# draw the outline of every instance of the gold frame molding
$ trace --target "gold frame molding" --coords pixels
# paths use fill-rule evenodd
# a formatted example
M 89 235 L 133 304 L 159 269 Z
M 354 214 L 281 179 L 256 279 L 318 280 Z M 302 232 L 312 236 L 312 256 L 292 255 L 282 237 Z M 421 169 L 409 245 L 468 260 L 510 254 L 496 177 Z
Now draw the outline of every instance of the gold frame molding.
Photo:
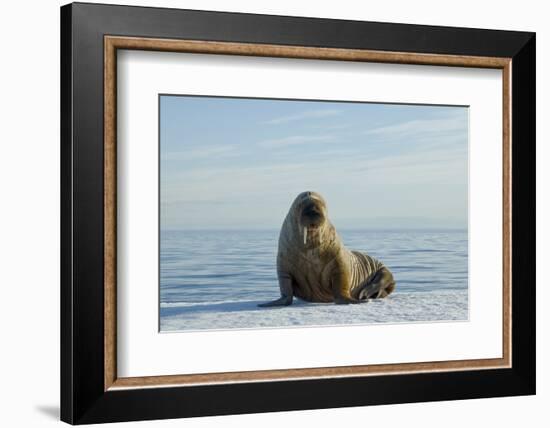
M 206 384 L 291 380 L 312 378 L 353 377 L 375 375 L 505 368 L 511 367 L 511 274 L 511 179 L 511 58 L 427 54 L 294 46 L 128 37 L 104 36 L 104 390 L 127 388 L 178 386 L 188 386 Z M 503 246 L 503 320 L 502 327 L 503 341 L 502 358 L 391 364 L 234 372 L 117 378 L 116 355 L 117 330 L 116 311 L 116 230 L 117 224 L 116 211 L 117 165 L 116 154 L 116 115 L 117 49 L 271 57 L 427 65 L 468 67 L 502 69 L 503 88 Z

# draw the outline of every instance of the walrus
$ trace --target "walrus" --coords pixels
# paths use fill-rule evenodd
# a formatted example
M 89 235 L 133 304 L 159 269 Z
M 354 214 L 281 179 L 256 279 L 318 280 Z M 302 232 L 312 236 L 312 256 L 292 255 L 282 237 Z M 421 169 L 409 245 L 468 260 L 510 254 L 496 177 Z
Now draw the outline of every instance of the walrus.
M 396 283 L 390 270 L 375 258 L 361 252 L 348 250 L 343 244 L 334 227 L 328 218 L 326 202 L 319 193 L 308 191 L 299 194 L 293 202 L 281 228 L 278 244 L 277 263 L 277 273 L 281 297 L 276 300 L 258 305 L 262 307 L 287 306 L 292 304 L 294 296 L 309 302 L 333 302 L 337 304 L 364 303 L 373 298 L 384 298 L 394 291 Z

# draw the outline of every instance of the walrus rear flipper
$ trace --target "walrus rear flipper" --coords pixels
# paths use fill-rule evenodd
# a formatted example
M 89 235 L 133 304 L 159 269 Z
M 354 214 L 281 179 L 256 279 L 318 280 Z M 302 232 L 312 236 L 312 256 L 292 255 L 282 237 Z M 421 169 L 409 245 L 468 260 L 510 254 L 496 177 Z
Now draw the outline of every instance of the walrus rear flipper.
M 395 287 L 395 282 L 392 274 L 386 267 L 382 267 L 374 276 L 361 290 L 358 295 L 358 298 L 362 300 L 372 298 L 382 298 L 386 297 L 394 291 Z

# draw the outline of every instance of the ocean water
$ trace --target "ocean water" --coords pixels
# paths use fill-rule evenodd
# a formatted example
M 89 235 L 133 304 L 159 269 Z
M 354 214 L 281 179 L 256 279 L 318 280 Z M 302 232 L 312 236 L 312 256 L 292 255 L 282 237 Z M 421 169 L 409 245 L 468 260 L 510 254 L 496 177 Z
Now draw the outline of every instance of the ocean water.
M 315 304 L 295 300 L 292 306 L 280 308 L 258 308 L 256 304 L 280 297 L 275 268 L 279 230 L 213 231 L 181 231 L 165 230 L 161 232 L 160 253 L 160 331 L 178 331 L 212 329 L 293 327 L 351 324 L 448 321 L 468 320 L 468 236 L 465 230 L 338 230 L 347 248 L 365 252 L 381 260 L 393 273 L 397 283 L 396 290 L 389 298 L 372 300 L 365 304 L 353 305 Z

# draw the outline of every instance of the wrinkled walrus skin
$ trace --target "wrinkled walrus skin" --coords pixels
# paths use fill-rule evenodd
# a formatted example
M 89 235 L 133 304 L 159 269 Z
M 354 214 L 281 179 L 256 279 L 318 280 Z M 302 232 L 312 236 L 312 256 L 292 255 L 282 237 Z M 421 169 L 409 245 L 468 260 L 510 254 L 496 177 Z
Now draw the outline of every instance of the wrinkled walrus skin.
M 382 298 L 388 296 L 395 288 L 395 282 L 391 273 L 381 262 L 363 253 L 348 250 L 343 244 L 334 227 L 328 219 L 326 204 L 321 195 L 315 192 L 302 192 L 294 201 L 284 221 L 279 237 L 277 261 L 277 272 L 281 296 L 278 300 L 258 305 L 262 307 L 291 305 L 294 296 L 310 302 L 334 302 L 338 304 L 359 303 L 366 302 L 371 298 Z

